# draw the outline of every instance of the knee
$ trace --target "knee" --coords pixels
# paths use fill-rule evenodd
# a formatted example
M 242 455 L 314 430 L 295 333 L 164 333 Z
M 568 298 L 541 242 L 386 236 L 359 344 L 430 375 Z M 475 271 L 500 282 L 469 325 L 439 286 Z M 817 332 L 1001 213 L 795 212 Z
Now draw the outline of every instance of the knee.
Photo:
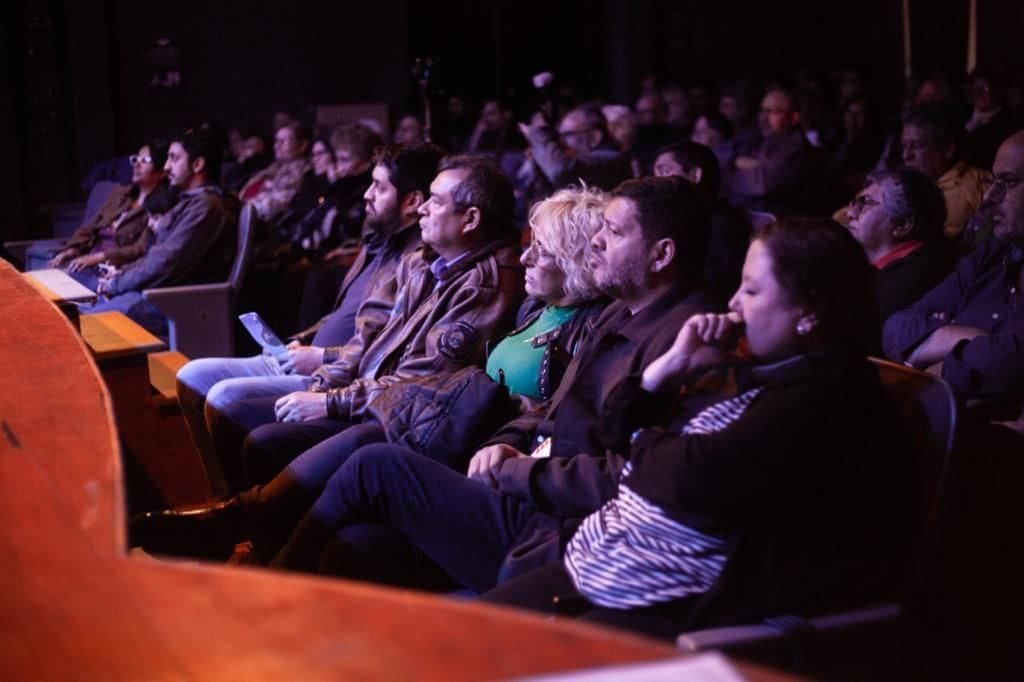
M 213 358 L 203 358 L 190 361 L 180 368 L 176 376 L 179 392 L 184 388 L 193 393 L 203 396 L 207 395 L 217 383 L 216 374 L 213 369 L 217 359 Z

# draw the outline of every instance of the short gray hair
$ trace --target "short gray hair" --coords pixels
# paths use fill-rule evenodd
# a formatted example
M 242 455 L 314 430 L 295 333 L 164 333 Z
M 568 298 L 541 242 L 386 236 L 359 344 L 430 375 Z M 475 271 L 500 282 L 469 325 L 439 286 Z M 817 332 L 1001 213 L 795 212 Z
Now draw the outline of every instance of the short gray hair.
M 943 194 L 929 177 L 914 169 L 906 167 L 898 168 L 872 173 L 868 178 L 868 184 L 879 184 L 881 191 L 881 208 L 890 221 L 896 224 L 913 223 L 913 228 L 902 240 L 927 241 L 942 234 L 947 215 L 947 210 Z

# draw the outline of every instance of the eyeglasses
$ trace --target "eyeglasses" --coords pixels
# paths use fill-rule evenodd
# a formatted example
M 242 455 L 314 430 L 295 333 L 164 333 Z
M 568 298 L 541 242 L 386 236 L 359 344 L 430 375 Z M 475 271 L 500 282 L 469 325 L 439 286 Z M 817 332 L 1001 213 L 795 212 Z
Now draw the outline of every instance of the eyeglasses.
M 776 114 L 780 115 L 789 114 L 791 110 L 790 109 L 773 107 L 761 107 L 760 112 L 764 114 L 771 115 Z
M 572 130 L 566 130 L 558 132 L 559 137 L 564 138 L 575 136 L 584 135 L 589 133 L 593 130 L 590 128 L 584 128 L 586 129 Z
M 322 150 L 315 150 L 312 152 L 312 156 L 328 156 L 331 154 L 329 151 L 321 149 Z
M 994 178 L 985 195 L 984 200 L 986 204 L 998 204 L 1002 202 L 1008 191 L 1016 188 L 1019 184 L 1021 180 L 1017 176 L 1003 173 Z
M 129 158 L 130 165 L 145 164 L 150 164 L 154 161 L 151 156 L 134 155 L 130 155 Z
M 866 195 L 860 195 L 854 198 L 852 202 L 852 207 L 858 211 L 862 211 L 866 208 L 879 205 L 881 203 L 865 194 Z

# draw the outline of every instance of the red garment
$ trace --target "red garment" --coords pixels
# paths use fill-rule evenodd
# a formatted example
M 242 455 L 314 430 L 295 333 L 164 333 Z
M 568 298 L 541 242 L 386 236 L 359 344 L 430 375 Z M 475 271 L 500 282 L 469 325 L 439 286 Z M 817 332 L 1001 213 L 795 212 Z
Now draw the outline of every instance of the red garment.
M 879 270 L 883 269 L 886 265 L 905 257 L 919 248 L 924 244 L 920 241 L 912 240 L 903 243 L 899 246 L 884 255 L 873 262 L 872 265 Z

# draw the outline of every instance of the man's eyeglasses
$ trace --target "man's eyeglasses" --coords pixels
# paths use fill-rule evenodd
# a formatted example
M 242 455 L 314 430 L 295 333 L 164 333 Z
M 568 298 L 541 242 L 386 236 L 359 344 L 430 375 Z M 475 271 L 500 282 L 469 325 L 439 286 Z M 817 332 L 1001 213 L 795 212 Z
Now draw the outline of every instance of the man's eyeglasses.
M 1019 184 L 1021 179 L 1013 175 L 1004 173 L 994 178 L 985 195 L 985 203 L 990 204 L 998 204 L 1002 202 L 1005 197 L 1008 190 L 1015 189 Z
M 593 130 L 589 128 L 584 128 L 586 129 L 558 131 L 559 137 L 564 138 L 588 134 Z
M 858 211 L 862 211 L 866 208 L 879 205 L 881 203 L 867 195 L 859 195 L 852 200 L 852 207 Z
M 130 155 L 129 158 L 130 165 L 145 164 L 150 164 L 154 161 L 151 156 L 135 155 Z

